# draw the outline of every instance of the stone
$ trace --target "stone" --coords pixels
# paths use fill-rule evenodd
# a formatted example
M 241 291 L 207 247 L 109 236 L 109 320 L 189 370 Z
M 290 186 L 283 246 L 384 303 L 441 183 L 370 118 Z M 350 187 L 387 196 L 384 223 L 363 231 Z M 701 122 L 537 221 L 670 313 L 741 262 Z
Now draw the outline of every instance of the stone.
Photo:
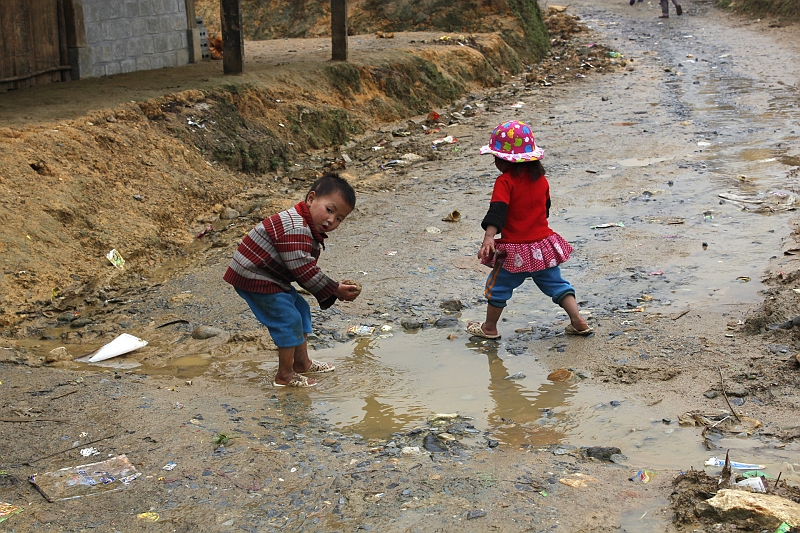
M 459 322 L 458 318 L 454 317 L 446 316 L 438 318 L 435 322 L 433 326 L 440 328 L 454 327 L 458 326 Z
M 725 391 L 728 396 L 743 397 L 748 395 L 748 389 L 744 385 L 739 383 L 734 382 L 732 383 L 726 383 L 725 387 Z
M 68 323 L 75 319 L 75 313 L 72 311 L 66 311 L 58 315 L 56 319 L 58 323 Z
M 411 318 L 403 318 L 400 323 L 403 328 L 409 330 L 415 330 L 419 329 L 423 327 L 423 323 L 421 321 Z
M 224 207 L 220 213 L 220 219 L 231 220 L 240 217 L 240 212 L 234 209 L 229 207 Z
M 486 512 L 483 510 L 477 509 L 479 510 L 472 510 L 467 513 L 467 519 L 470 520 L 486 516 Z
M 714 390 L 710 390 L 703 393 L 705 397 L 709 399 L 713 399 L 719 396 L 719 392 Z
M 210 326 L 202 325 L 196 327 L 192 332 L 191 336 L 195 339 L 202 340 L 208 339 L 225 333 L 225 331 L 219 328 L 217 328 Z
M 444 310 L 450 312 L 457 312 L 461 311 L 464 307 L 463 303 L 457 299 L 450 299 L 442 302 L 439 306 Z
M 588 457 L 608 462 L 612 462 L 611 456 L 621 454 L 621 450 L 617 447 L 612 447 L 595 446 L 589 447 L 582 448 L 584 454 Z
M 441 445 L 438 439 L 434 436 L 429 434 L 425 437 L 423 442 L 423 446 L 427 451 L 432 452 L 446 452 L 447 448 Z
M 50 364 L 55 362 L 72 360 L 72 356 L 69 353 L 65 347 L 59 347 L 50 351 L 45 357 L 45 363 Z
M 417 456 L 423 453 L 419 446 L 406 446 L 401 449 L 401 454 L 404 456 Z
M 77 318 L 70 323 L 70 327 L 73 328 L 81 328 L 93 323 L 92 319 L 86 318 Z
M 800 504 L 776 495 L 753 493 L 747 491 L 730 489 L 720 489 L 713 498 L 697 504 L 695 508 L 698 515 L 711 517 L 715 520 L 727 521 L 736 520 L 751 520 L 763 527 L 773 531 L 783 522 L 791 524 L 800 524 Z

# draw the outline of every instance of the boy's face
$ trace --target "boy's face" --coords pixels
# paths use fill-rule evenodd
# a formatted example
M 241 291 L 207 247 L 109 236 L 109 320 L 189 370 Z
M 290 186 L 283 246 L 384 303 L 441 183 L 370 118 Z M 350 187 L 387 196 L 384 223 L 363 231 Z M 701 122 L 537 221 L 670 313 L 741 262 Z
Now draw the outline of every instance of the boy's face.
M 309 210 L 316 230 L 321 233 L 326 233 L 335 230 L 340 224 L 351 212 L 352 208 L 344 199 L 343 195 L 339 191 L 323 196 L 317 196 L 316 191 L 310 191 L 306 199 L 306 204 Z

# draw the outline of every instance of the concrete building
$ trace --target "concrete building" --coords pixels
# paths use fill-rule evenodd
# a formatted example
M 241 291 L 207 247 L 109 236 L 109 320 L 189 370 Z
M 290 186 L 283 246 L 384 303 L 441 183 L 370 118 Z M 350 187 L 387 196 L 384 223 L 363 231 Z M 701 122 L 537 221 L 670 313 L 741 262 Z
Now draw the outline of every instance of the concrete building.
M 201 60 L 200 33 L 196 23 L 194 0 L 3 0 L 0 6 L 0 53 L 0 91 L 39 84 L 183 65 Z

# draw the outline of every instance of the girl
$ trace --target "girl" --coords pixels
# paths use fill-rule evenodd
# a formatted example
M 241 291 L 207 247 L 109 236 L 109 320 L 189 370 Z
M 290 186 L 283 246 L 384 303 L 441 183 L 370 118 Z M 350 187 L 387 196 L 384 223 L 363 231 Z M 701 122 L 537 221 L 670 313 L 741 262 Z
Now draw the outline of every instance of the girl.
M 561 275 L 558 265 L 570 257 L 573 248 L 548 226 L 550 202 L 549 187 L 542 164 L 543 150 L 536 145 L 531 127 L 524 122 L 510 121 L 497 126 L 491 135 L 489 144 L 480 149 L 480 154 L 494 154 L 496 166 L 501 173 L 495 183 L 489 209 L 481 224 L 486 233 L 478 255 L 482 263 L 493 268 L 486 282 L 485 294 L 488 304 L 485 323 L 470 322 L 467 327 L 469 334 L 489 339 L 501 338 L 496 327 L 503 310 L 514 289 L 531 277 L 541 291 L 550 297 L 568 313 L 571 323 L 565 327 L 565 334 L 586 336 L 594 332 L 579 313 L 574 289 Z

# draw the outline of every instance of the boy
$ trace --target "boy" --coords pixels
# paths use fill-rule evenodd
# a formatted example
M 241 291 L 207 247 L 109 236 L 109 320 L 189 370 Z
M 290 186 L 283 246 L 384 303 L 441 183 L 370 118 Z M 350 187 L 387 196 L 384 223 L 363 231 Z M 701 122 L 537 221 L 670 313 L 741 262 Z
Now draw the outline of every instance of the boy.
M 323 310 L 331 307 L 337 299 L 352 301 L 359 295 L 358 287 L 339 283 L 326 276 L 316 264 L 328 232 L 335 230 L 354 208 L 356 201 L 355 192 L 348 182 L 335 173 L 327 173 L 314 182 L 305 199 L 292 208 L 274 215 L 262 221 L 242 240 L 223 279 L 234 286 L 237 293 L 247 302 L 257 319 L 267 327 L 273 340 L 278 347 L 279 365 L 273 386 L 308 387 L 316 385 L 316 381 L 301 374 L 332 372 L 335 368 L 332 364 L 311 360 L 308 355 L 307 334 L 312 332 L 310 307 L 290 283 L 296 282 L 314 295 Z

